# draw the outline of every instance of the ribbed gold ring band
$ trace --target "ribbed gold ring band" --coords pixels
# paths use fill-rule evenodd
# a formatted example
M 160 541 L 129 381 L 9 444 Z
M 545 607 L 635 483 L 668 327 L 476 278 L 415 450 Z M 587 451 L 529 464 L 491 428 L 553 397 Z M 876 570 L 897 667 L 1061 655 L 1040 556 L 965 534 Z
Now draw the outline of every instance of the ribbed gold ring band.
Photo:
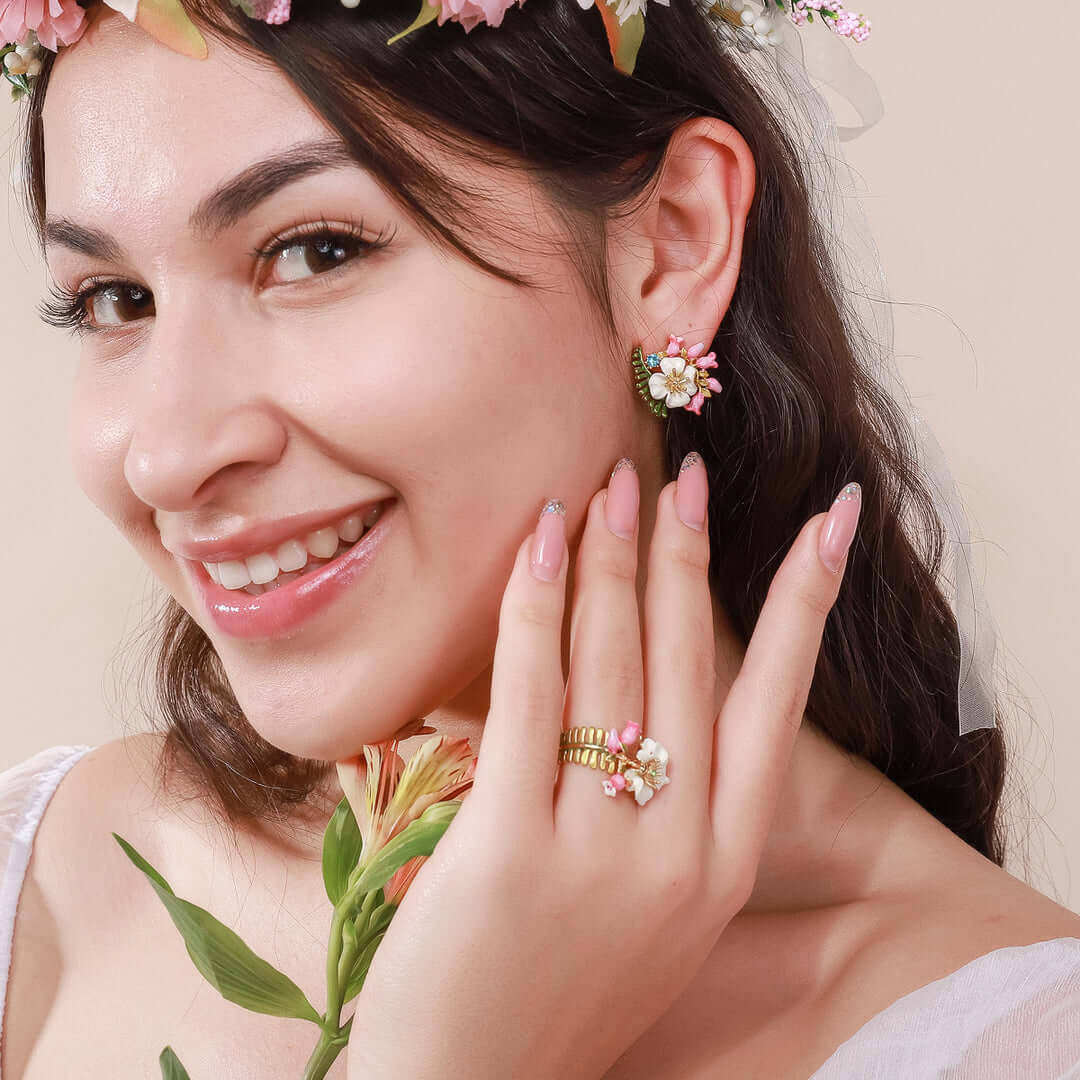
M 650 800 L 655 792 L 670 782 L 666 774 L 668 754 L 665 748 L 651 738 L 643 738 L 634 758 L 629 755 L 629 748 L 639 740 L 640 724 L 628 724 L 621 735 L 614 728 L 610 730 L 592 726 L 577 726 L 561 732 L 558 756 L 559 763 L 580 764 L 610 774 L 611 778 L 602 781 L 603 794 L 613 797 L 621 791 L 631 794 L 639 805 L 643 805 Z
M 626 766 L 606 746 L 608 731 L 602 728 L 584 726 L 564 730 L 560 735 L 559 762 L 569 762 L 581 764 L 610 773 L 623 772 Z

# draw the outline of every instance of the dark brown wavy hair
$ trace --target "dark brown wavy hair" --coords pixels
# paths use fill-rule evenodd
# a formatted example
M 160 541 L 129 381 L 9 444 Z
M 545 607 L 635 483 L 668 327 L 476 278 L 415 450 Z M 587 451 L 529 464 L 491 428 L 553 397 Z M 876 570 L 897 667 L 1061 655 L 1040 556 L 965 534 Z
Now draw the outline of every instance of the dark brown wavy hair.
M 368 0 L 349 11 L 337 0 L 303 0 L 283 27 L 250 20 L 225 0 L 184 0 L 198 26 L 240 52 L 278 69 L 428 235 L 504 281 L 533 284 L 472 251 L 466 236 L 493 235 L 503 226 L 497 193 L 462 188 L 420 155 L 408 127 L 469 160 L 527 169 L 565 222 L 567 251 L 614 334 L 605 245 L 607 224 L 652 188 L 675 128 L 695 116 L 716 116 L 739 130 L 753 152 L 757 177 L 735 293 L 712 345 L 725 391 L 700 418 L 676 409 L 665 422 L 669 476 L 690 448 L 703 453 L 710 478 L 711 588 L 744 644 L 749 641 L 773 575 L 802 525 L 853 478 L 863 485 L 863 509 L 840 595 L 828 617 L 805 715 L 838 746 L 869 761 L 958 836 L 1000 866 L 1006 851 L 999 811 L 1007 763 L 1000 726 L 957 734 L 958 628 L 938 578 L 946 541 L 902 413 L 858 360 L 842 315 L 844 295 L 826 236 L 815 216 L 799 148 L 696 3 L 649 4 L 647 31 L 632 78 L 615 70 L 599 14 L 568 0 L 532 0 L 508 11 L 500 28 L 428 25 L 389 47 L 385 41 L 413 21 L 415 0 Z M 154 663 L 152 722 L 164 736 L 161 769 L 180 768 L 227 823 L 286 821 L 319 798 L 334 763 L 293 757 L 269 744 L 245 721 L 211 641 L 180 605 L 169 596 L 149 627 L 148 656 Z M 41 112 L 49 81 L 50 53 L 29 102 L 26 133 L 28 203 L 40 235 L 46 209 Z

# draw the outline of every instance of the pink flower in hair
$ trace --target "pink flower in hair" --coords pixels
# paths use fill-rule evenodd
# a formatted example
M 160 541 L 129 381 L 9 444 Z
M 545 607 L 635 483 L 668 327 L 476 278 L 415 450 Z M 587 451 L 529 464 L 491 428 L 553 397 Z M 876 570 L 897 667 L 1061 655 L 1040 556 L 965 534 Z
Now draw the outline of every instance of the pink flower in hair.
M 32 30 L 41 46 L 56 52 L 59 46 L 72 44 L 81 37 L 85 29 L 85 11 L 73 0 L 0 0 L 0 43 L 23 43 Z
M 257 19 L 272 25 L 280 25 L 288 22 L 291 14 L 291 0 L 252 0 L 250 6 L 252 15 Z
M 500 26 L 505 13 L 516 0 L 437 0 L 441 8 L 437 23 L 441 26 L 448 20 L 460 21 L 468 34 L 480 21 L 494 27 Z M 517 0 L 520 7 L 525 0 Z

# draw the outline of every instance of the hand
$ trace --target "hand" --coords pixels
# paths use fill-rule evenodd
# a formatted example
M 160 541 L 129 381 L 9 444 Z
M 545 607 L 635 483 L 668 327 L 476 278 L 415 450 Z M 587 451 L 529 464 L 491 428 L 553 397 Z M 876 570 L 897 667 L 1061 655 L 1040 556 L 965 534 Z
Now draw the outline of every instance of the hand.
M 530 572 L 530 537 L 520 545 L 500 609 L 491 698 L 472 790 L 432 855 L 419 872 L 374 957 L 354 1018 L 347 1055 L 349 1080 L 480 1078 L 600 1077 L 671 1005 L 701 967 L 726 925 L 748 900 L 811 684 L 825 619 L 839 591 L 847 553 L 834 574 L 817 554 L 825 513 L 807 521 L 775 576 L 738 675 L 717 716 L 713 615 L 707 577 L 709 534 L 685 525 L 675 510 L 696 501 L 705 517 L 706 473 L 699 461 L 662 489 L 649 553 L 643 657 L 635 582 L 638 543 L 608 531 L 603 490 L 592 498 L 577 562 L 569 678 L 565 693 L 560 654 L 568 558 L 560 532 L 561 566 L 554 581 L 541 581 Z M 608 773 L 556 760 L 561 729 L 583 725 L 622 730 L 630 719 L 670 751 L 669 780 L 641 807 L 627 791 L 607 799 L 601 786 Z

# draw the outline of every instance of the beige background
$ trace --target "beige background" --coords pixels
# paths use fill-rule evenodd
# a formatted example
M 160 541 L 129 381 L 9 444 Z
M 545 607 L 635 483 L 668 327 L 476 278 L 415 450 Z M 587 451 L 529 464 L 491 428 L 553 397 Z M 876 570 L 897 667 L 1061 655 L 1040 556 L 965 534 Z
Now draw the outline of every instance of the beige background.
M 1015 768 L 1008 803 L 1015 834 L 1029 843 L 1030 863 L 1009 868 L 1073 909 L 1080 910 L 1080 743 L 1074 699 L 1080 578 L 1073 549 L 1079 519 L 1071 462 L 1080 454 L 1074 250 L 1078 237 L 1076 125 L 1070 35 L 954 5 L 928 20 L 924 6 L 888 0 L 863 0 L 875 26 L 870 41 L 853 47 L 880 87 L 887 113 L 875 128 L 847 146 L 848 157 L 863 179 L 865 201 L 895 297 L 898 354 L 909 389 L 948 455 L 973 521 L 972 531 L 1019 711 L 1008 728 Z M 17 203 L 4 185 L 0 251 L 2 350 L 0 374 L 0 488 L 7 590 L 0 614 L 0 674 L 8 701 L 0 748 L 0 769 L 55 743 L 100 743 L 142 725 L 130 704 L 131 654 L 124 652 L 155 592 L 141 563 L 74 483 L 67 457 L 66 415 L 76 344 L 34 318 L 43 279 Z M 14 109 L 0 103 L 0 149 L 8 150 Z

